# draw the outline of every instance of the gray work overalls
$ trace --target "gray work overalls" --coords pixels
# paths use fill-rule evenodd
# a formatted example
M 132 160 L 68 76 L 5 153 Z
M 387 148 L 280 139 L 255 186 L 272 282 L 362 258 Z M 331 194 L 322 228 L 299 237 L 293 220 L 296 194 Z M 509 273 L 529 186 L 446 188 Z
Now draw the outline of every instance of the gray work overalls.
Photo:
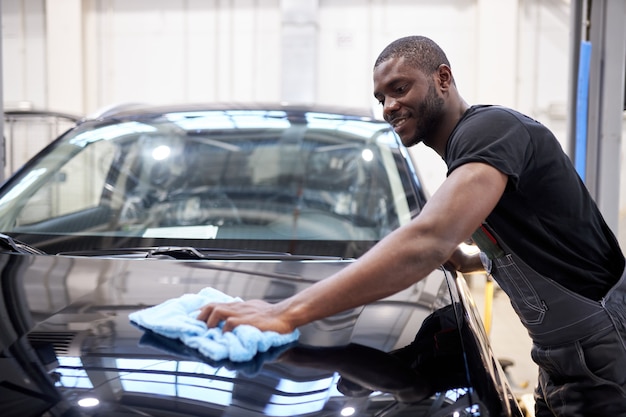
M 486 223 L 472 237 L 481 250 L 483 265 L 510 299 L 512 305 L 533 340 L 531 355 L 533 360 L 539 367 L 539 381 L 536 391 L 536 416 L 626 416 L 626 272 L 600 301 L 591 300 L 568 289 L 532 269 L 507 247 L 492 229 Z

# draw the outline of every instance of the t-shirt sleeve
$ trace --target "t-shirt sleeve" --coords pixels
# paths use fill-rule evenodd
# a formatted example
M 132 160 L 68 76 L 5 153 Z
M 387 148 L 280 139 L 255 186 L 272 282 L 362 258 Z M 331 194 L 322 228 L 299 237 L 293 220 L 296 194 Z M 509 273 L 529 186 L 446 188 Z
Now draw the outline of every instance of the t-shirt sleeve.
M 481 162 L 489 164 L 508 176 L 509 180 L 508 187 L 517 188 L 523 171 L 532 160 L 532 148 L 529 133 L 515 116 L 504 110 L 493 108 L 470 116 L 459 124 L 453 133 L 449 141 L 445 159 L 448 166 L 448 176 L 461 165 L 472 162 Z

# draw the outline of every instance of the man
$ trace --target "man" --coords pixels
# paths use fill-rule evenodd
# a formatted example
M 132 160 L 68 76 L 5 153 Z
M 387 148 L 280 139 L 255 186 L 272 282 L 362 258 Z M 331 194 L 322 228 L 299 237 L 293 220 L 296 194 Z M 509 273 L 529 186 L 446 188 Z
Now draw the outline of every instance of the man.
M 449 63 L 443 51 L 429 38 L 414 36 L 396 40 L 381 52 L 374 66 L 374 95 L 382 105 L 384 116 L 407 147 L 422 141 L 444 159 L 449 169 L 447 178 L 416 218 L 409 224 L 394 231 L 357 261 L 340 272 L 277 304 L 253 300 L 243 303 L 205 306 L 198 317 L 212 327 L 225 320 L 225 331 L 245 322 L 263 329 L 285 333 L 312 321 L 383 298 L 403 289 L 428 275 L 432 270 L 447 262 L 462 271 L 476 267 L 476 258 L 463 258 L 457 246 L 471 236 L 481 249 L 481 262 L 509 296 L 514 307 L 534 341 L 532 356 L 541 371 L 536 392 L 537 416 L 589 416 L 626 415 L 626 278 L 622 277 L 624 258 L 617 242 L 554 136 L 541 124 L 510 109 L 493 106 L 469 106 L 458 93 Z

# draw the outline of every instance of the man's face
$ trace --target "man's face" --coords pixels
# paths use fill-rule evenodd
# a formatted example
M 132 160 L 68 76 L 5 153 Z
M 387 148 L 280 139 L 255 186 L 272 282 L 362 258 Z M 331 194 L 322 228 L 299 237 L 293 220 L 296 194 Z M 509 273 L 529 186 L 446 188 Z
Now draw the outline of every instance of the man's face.
M 427 144 L 438 126 L 443 114 L 444 101 L 437 91 L 433 76 L 427 76 L 421 71 L 405 63 L 403 57 L 390 59 L 378 65 L 374 70 L 374 95 L 383 107 L 383 117 L 392 126 L 404 145 L 408 147 L 423 141 Z

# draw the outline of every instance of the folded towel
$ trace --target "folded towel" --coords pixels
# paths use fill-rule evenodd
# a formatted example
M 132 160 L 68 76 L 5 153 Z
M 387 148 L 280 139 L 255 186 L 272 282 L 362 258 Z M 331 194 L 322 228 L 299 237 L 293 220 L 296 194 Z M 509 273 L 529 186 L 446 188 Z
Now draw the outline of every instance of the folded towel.
M 141 328 L 152 331 L 163 336 L 179 340 L 189 347 L 197 350 L 201 354 L 215 361 L 227 359 L 233 362 L 243 362 L 251 360 L 257 353 L 267 351 L 271 348 L 287 344 L 297 340 L 299 336 L 298 330 L 288 334 L 282 334 L 271 331 L 262 331 L 251 325 L 239 325 L 231 332 L 222 332 L 222 322 L 218 327 L 208 328 L 206 323 L 197 319 L 201 306 L 211 303 L 242 301 L 241 299 L 229 296 L 215 289 L 206 287 L 196 294 L 185 294 L 177 298 L 170 299 L 158 305 L 128 314 L 130 321 Z
M 139 346 L 148 347 L 184 360 L 197 361 L 205 363 L 215 368 L 223 368 L 241 373 L 249 377 L 253 377 L 259 374 L 265 365 L 276 361 L 282 354 L 298 345 L 297 341 L 271 348 L 266 352 L 258 352 L 251 360 L 243 362 L 234 362 L 228 359 L 216 361 L 201 354 L 198 350 L 190 348 L 179 340 L 165 337 L 148 330 L 146 330 L 139 340 Z

